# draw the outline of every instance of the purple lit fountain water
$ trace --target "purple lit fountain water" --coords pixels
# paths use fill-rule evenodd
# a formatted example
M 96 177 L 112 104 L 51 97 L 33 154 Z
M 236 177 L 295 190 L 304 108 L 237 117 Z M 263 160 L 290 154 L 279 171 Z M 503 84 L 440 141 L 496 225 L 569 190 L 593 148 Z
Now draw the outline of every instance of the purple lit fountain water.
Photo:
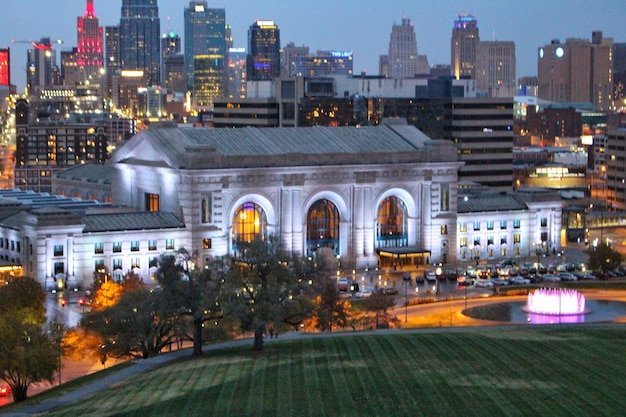
M 556 288 L 542 288 L 528 294 L 527 306 L 523 310 L 531 314 L 532 322 L 554 322 L 551 318 L 538 318 L 535 316 L 578 316 L 583 315 L 589 312 L 585 305 L 585 299 L 584 295 L 573 289 Z M 579 320 L 565 320 L 577 322 Z

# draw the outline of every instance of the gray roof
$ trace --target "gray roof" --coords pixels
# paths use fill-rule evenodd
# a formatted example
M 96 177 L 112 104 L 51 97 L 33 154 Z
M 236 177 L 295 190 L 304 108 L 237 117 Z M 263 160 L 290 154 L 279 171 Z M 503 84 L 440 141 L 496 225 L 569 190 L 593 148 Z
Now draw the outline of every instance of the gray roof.
M 92 183 L 96 183 L 111 184 L 112 172 L 112 168 L 105 165 L 97 164 L 81 164 L 59 171 L 54 174 L 56 178 L 62 178 L 67 180 L 84 181 Z
M 457 162 L 456 150 L 449 141 L 432 140 L 415 127 L 406 125 L 388 125 L 361 127 L 252 128 L 218 129 L 178 127 L 170 125 L 159 125 L 139 133 L 113 155 L 112 162 L 132 162 L 137 164 L 189 169 L 233 168 L 242 167 L 267 167 L 376 164 L 423 162 Z
M 185 224 L 177 217 L 173 213 L 165 212 L 123 212 L 125 213 L 93 214 L 84 216 L 83 220 L 86 225 L 83 232 L 87 233 L 92 232 L 122 231 L 131 230 L 148 230 L 161 229 L 184 228 Z
M 464 197 L 459 197 L 458 200 L 457 213 L 467 213 L 515 211 L 525 210 L 527 207 L 525 203 L 521 201 L 516 196 L 507 194 L 484 194 L 480 195 L 475 195 Z
M 69 209 L 84 209 L 92 207 L 98 207 L 108 205 L 91 200 L 83 200 L 79 198 L 71 198 L 59 195 L 53 194 L 35 192 L 31 190 L 22 190 L 18 188 L 12 189 L 0 189 L 0 205 L 22 205 L 30 207 L 34 209 L 45 207 L 55 207 Z

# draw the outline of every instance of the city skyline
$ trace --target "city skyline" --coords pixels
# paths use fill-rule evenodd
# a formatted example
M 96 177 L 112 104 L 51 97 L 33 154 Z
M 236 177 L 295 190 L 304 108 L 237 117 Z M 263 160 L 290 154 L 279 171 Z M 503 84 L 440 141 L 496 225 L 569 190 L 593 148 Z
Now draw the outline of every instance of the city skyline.
M 354 52 L 354 74 L 366 71 L 368 75 L 378 75 L 378 56 L 387 53 L 392 26 L 400 23 L 404 15 L 414 23 L 419 54 L 428 56 L 429 65 L 450 64 L 450 41 L 454 20 L 459 13 L 471 13 L 477 18 L 481 40 L 515 41 L 517 62 L 517 77 L 537 76 L 537 49 L 555 39 L 565 42 L 568 37 L 590 39 L 592 31 L 599 30 L 617 42 L 626 42 L 626 35 L 622 28 L 626 13 L 621 0 L 605 0 L 592 3 L 584 0 L 551 0 L 547 2 L 531 0 L 522 3 L 487 0 L 423 0 L 396 0 L 381 7 L 381 2 L 373 0 L 349 0 L 342 2 L 323 0 L 312 2 L 285 0 L 270 0 L 262 3 L 252 0 L 233 0 L 219 4 L 208 0 L 209 7 L 224 7 L 226 11 L 226 23 L 231 26 L 235 47 L 247 47 L 247 30 L 255 20 L 274 20 L 281 31 L 281 47 L 290 42 L 309 47 L 312 53 L 318 50 L 340 50 Z M 61 12 L 56 1 L 44 0 L 24 2 L 15 0 L 0 0 L 0 6 L 13 12 L 0 14 L 0 48 L 11 48 L 11 81 L 21 93 L 24 88 L 27 43 L 10 41 L 38 41 L 44 37 L 63 40 L 63 44 L 56 47 L 57 55 L 77 45 L 76 20 L 85 10 L 86 0 L 64 0 Z M 184 37 L 183 9 L 189 5 L 189 0 L 162 1 L 158 3 L 162 35 L 169 30 Z M 103 27 L 120 24 L 122 0 L 106 1 L 94 0 L 95 13 Z M 36 14 L 29 16 L 35 10 Z

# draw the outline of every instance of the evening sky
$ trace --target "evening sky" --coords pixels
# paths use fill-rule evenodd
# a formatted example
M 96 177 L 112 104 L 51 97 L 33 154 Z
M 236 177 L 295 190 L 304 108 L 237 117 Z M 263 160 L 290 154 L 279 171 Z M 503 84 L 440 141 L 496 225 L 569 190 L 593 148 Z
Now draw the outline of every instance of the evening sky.
M 454 19 L 458 13 L 472 13 L 478 21 L 481 40 L 514 41 L 516 45 L 517 65 L 517 77 L 537 75 L 537 49 L 554 39 L 579 38 L 591 39 L 591 31 L 599 30 L 616 42 L 626 42 L 626 0 L 341 0 L 222 0 L 208 1 L 209 7 L 225 7 L 226 21 L 232 27 L 234 47 L 247 47 L 247 29 L 256 20 L 274 20 L 279 27 L 282 46 L 292 41 L 298 46 L 307 45 L 312 53 L 318 50 L 352 51 L 354 55 L 354 73 L 366 71 L 368 75 L 377 75 L 379 55 L 387 53 L 391 28 L 394 23 L 399 24 L 404 16 L 412 20 L 415 27 L 419 54 L 427 55 L 430 65 L 450 63 L 450 39 Z M 84 14 L 86 0 L 0 0 L 0 48 L 11 47 L 11 79 L 21 93 L 24 88 L 27 43 L 12 43 L 12 40 L 37 41 L 44 37 L 64 40 L 57 50 L 69 50 L 76 45 L 76 19 Z M 183 12 L 189 0 L 158 0 L 162 34 L 171 31 L 183 37 L 184 33 Z M 122 0 L 94 0 L 95 11 L 101 26 L 117 25 L 120 21 Z

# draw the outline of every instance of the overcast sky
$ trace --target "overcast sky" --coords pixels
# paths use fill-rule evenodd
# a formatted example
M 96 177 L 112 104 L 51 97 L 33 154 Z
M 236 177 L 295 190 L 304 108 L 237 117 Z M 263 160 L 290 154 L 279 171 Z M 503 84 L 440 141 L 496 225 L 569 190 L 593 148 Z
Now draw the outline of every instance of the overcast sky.
M 617 42 L 626 42 L 626 0 L 223 0 L 208 2 L 210 7 L 225 7 L 227 24 L 232 26 L 235 47 L 247 47 L 247 30 L 254 20 L 274 20 L 279 27 L 282 45 L 292 42 L 310 47 L 311 53 L 320 50 L 339 50 L 354 51 L 354 73 L 365 71 L 372 76 L 378 73 L 378 56 L 387 52 L 391 27 L 405 16 L 414 21 L 419 53 L 427 55 L 430 65 L 450 63 L 450 39 L 453 22 L 457 13 L 468 12 L 477 18 L 481 40 L 515 41 L 517 61 L 517 77 L 537 74 L 537 49 L 554 39 L 579 38 L 591 39 L 591 31 L 602 30 L 605 37 L 611 37 Z M 86 0 L 0 0 L 0 48 L 10 47 L 12 56 L 11 77 L 19 92 L 24 90 L 27 43 L 11 43 L 11 40 L 38 40 L 44 37 L 64 40 L 59 49 L 69 49 L 76 45 L 76 19 L 84 13 Z M 183 14 L 190 1 L 176 0 L 158 0 L 162 34 L 169 29 L 183 37 L 184 31 Z M 122 0 L 94 0 L 95 11 L 101 26 L 117 25 L 120 21 Z

